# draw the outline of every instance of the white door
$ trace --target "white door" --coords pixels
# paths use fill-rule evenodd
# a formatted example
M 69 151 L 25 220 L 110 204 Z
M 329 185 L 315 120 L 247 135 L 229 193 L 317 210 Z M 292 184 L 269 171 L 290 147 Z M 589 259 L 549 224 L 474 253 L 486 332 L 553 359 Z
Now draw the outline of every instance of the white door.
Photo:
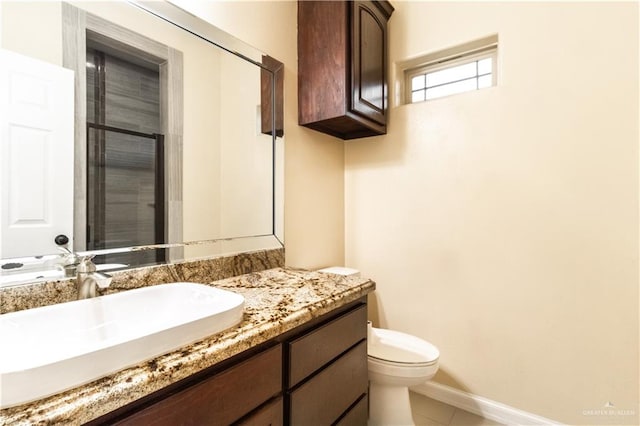
M 0 243 L 0 258 L 17 257 L 58 252 L 54 237 L 64 233 L 73 242 L 73 186 L 74 142 L 74 73 L 70 70 L 6 50 L 0 49 Z

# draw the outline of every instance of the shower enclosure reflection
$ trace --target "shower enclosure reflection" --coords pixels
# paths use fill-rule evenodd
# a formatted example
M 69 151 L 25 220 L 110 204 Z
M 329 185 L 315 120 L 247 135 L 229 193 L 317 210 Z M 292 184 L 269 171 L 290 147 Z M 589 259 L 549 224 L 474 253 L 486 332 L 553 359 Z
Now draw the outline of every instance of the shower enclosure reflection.
M 111 54 L 89 47 L 86 55 L 87 111 L 87 217 L 86 230 L 87 250 L 100 250 L 121 247 L 160 244 L 166 244 L 164 210 L 164 136 L 161 132 L 160 93 L 160 77 L 159 66 L 155 64 L 139 65 L 132 61 L 128 61 L 124 55 Z M 135 262 L 148 263 L 165 261 L 165 250 L 157 250 L 138 257 Z M 117 253 L 100 261 L 131 264 L 131 256 Z

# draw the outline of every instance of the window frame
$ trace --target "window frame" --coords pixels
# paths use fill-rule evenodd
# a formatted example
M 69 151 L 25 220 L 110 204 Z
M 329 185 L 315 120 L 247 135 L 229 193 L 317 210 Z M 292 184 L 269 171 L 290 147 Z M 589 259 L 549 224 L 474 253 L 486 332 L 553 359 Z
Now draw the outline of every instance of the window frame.
M 451 50 L 447 50 L 448 55 L 439 58 L 437 53 L 430 56 L 430 60 L 404 70 L 403 80 L 404 86 L 404 104 L 415 104 L 473 91 L 480 90 L 480 88 L 438 97 L 430 99 L 426 99 L 426 93 L 427 87 L 420 90 L 425 90 L 425 99 L 413 102 L 412 97 L 412 79 L 417 76 L 430 74 L 430 73 L 471 63 L 484 59 L 491 58 L 492 67 L 491 70 L 491 87 L 497 86 L 497 66 L 498 46 L 496 42 L 482 47 L 457 53 L 452 55 Z M 474 77 L 468 79 L 478 79 L 478 74 Z

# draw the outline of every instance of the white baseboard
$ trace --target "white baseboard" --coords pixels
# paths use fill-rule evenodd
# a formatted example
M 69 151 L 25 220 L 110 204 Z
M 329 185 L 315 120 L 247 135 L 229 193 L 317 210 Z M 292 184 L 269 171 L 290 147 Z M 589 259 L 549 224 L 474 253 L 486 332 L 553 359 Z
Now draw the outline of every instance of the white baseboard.
M 517 409 L 495 401 L 447 386 L 434 382 L 430 381 L 423 384 L 415 386 L 410 388 L 412 391 L 455 407 L 464 410 L 493 421 L 506 425 L 562 425 L 561 423 L 527 412 Z

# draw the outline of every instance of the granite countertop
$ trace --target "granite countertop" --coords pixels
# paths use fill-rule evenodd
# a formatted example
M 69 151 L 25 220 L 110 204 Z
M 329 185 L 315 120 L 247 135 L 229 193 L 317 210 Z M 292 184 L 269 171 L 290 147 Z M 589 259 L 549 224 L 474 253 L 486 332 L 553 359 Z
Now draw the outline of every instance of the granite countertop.
M 260 344 L 341 306 L 356 300 L 374 290 L 376 284 L 368 279 L 285 268 L 276 268 L 212 282 L 211 285 L 239 293 L 245 297 L 245 309 L 243 321 L 239 325 L 195 343 L 137 365 L 125 369 L 87 384 L 38 401 L 0 410 L 0 425 L 25 425 L 38 424 L 75 425 L 90 421 L 213 365 Z

